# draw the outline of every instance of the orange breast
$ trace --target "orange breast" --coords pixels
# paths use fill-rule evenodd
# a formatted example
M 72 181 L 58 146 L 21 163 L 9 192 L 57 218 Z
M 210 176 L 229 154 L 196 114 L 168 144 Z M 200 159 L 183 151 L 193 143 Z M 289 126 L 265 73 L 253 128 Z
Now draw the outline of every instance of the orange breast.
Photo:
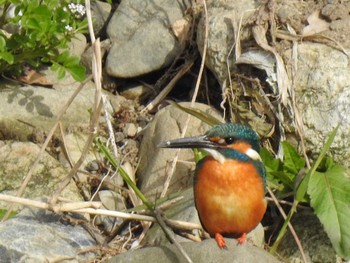
M 235 160 L 227 160 L 222 164 L 209 156 L 197 172 L 197 176 L 194 187 L 196 207 L 203 226 L 208 233 L 212 235 L 219 233 L 228 236 L 240 236 L 244 233 L 247 233 L 256 227 L 261 220 L 266 210 L 266 201 L 264 197 L 264 186 L 262 178 L 258 173 L 254 165 L 250 163 L 242 162 Z

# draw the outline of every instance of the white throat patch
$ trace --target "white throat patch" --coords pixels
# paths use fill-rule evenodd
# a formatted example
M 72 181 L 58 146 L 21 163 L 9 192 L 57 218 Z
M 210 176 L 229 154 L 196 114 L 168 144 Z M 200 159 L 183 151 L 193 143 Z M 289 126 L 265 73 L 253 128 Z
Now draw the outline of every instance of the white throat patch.
M 261 157 L 260 157 L 259 153 L 251 148 L 250 148 L 244 153 L 248 156 L 252 159 L 254 159 L 252 160 L 262 161 Z
M 220 153 L 214 149 L 205 149 L 205 151 L 206 151 L 216 160 L 221 163 L 221 164 L 225 162 L 226 159 L 225 156 Z

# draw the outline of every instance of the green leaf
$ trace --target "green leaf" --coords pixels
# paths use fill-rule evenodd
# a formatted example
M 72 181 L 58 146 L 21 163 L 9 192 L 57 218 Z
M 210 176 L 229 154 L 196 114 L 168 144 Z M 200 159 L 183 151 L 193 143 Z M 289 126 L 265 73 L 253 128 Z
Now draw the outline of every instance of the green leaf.
M 7 210 L 1 209 L 0 210 L 0 220 L 2 220 L 3 216 L 6 214 Z M 10 213 L 9 219 L 10 218 L 16 215 L 18 213 L 13 211 Z
M 73 78 L 77 81 L 84 81 L 86 77 L 86 68 L 84 66 L 80 65 L 76 65 L 68 68 L 67 69 L 71 74 Z
M 348 169 L 342 166 L 333 164 L 328 165 L 330 166 L 327 171 L 323 173 L 317 172 L 312 173 L 310 176 L 307 192 L 311 199 L 311 205 L 319 219 L 323 225 L 330 239 L 332 244 L 338 255 L 348 260 L 350 259 L 350 174 Z
M 50 66 L 51 70 L 56 71 L 57 71 L 57 75 L 58 79 L 62 79 L 65 75 L 65 68 L 61 65 L 57 63 L 53 63 L 51 67 Z
M 285 188 L 282 182 L 281 177 L 283 177 L 282 173 L 283 167 L 283 165 L 280 159 L 274 157 L 269 151 L 264 148 L 263 147 L 260 151 L 260 155 L 265 167 L 268 184 L 271 188 L 281 191 Z
M 300 170 L 305 167 L 305 162 L 304 160 L 297 152 L 288 142 L 284 141 L 282 144 L 284 156 L 284 170 L 289 176 L 292 181 L 294 181 L 294 179 Z
M 206 151 L 202 149 L 200 149 L 194 148 L 193 150 L 192 148 L 194 155 L 194 160 L 196 164 L 202 159 L 206 156 L 208 155 Z
M 282 169 L 281 166 L 281 160 L 278 159 L 273 156 L 267 149 L 263 148 L 260 151 L 260 155 L 264 164 L 265 168 L 270 170 L 273 171 L 278 171 Z
M 6 41 L 4 37 L 0 35 L 0 51 L 6 51 Z
M 11 53 L 7 52 L 0 52 L 0 59 L 4 60 L 9 64 L 13 64 L 14 62 L 14 57 Z
M 314 173 L 319 166 L 321 162 L 326 155 L 326 154 L 330 147 L 334 139 L 336 134 L 339 127 L 339 123 L 333 130 L 327 140 L 318 158 L 310 171 L 301 179 L 300 183 L 296 187 L 295 194 L 295 198 L 297 201 L 301 201 L 305 200 L 305 195 L 307 191 L 310 176 Z

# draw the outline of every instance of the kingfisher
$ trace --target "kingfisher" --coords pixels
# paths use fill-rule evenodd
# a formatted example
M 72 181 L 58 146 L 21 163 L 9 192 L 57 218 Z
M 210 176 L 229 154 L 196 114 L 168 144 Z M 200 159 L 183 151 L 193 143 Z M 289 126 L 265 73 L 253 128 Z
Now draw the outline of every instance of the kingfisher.
M 260 150 L 260 140 L 256 133 L 250 128 L 244 125 L 233 123 L 224 123 L 226 124 L 216 125 L 201 136 L 183 138 L 162 142 L 158 147 L 167 148 L 201 148 L 209 154 L 199 161 L 196 166 L 194 181 L 194 199 L 199 218 L 204 230 L 214 237 L 220 249 L 226 248 L 226 243 L 224 237 L 236 238 L 239 244 L 245 243 L 247 233 L 254 229 L 261 221 L 265 213 L 267 205 L 265 197 L 266 172 L 259 154 Z

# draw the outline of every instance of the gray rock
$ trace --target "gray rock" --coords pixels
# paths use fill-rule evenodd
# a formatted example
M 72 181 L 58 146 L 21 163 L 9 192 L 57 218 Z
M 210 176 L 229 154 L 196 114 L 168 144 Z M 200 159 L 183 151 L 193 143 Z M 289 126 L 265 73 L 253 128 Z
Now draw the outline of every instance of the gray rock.
M 338 262 L 336 254 L 327 235 L 323 229 L 323 227 L 316 216 L 310 211 L 301 211 L 295 215 L 291 222 L 300 240 L 302 245 L 308 262 L 315 263 L 317 262 L 328 263 Z M 292 262 L 299 263 L 303 262 L 300 252 L 291 233 L 287 231 L 278 248 L 278 254 L 282 256 L 287 262 Z
M 106 69 L 108 74 L 115 77 L 120 77 L 127 78 L 142 75 L 160 69 L 165 66 L 169 65 L 180 51 L 180 46 L 175 36 L 171 31 L 172 24 L 177 20 L 182 18 L 188 5 L 186 1 L 158 0 L 151 1 L 133 0 L 123 0 L 118 7 L 108 25 L 107 32 L 113 44 L 106 61 Z
M 54 214 L 50 212 L 42 210 L 26 209 L 14 217 L 4 222 L 0 223 L 0 263 L 17 262 L 87 262 L 92 261 L 96 256 L 93 252 L 79 253 L 97 245 L 87 231 L 79 225 L 72 225 L 62 222 L 62 216 Z
M 92 64 L 93 52 L 93 47 L 90 45 L 89 47 L 85 49 L 85 50 L 81 56 L 81 63 L 86 67 L 87 71 L 87 72 L 92 73 Z M 104 57 L 106 53 L 110 48 L 111 46 L 111 41 L 108 39 L 106 39 L 102 41 L 101 40 L 100 45 L 101 57 Z M 103 82 L 105 81 L 105 77 L 103 75 Z
M 92 1 L 91 4 L 91 12 L 93 19 L 93 26 L 95 34 L 98 34 L 101 30 L 105 24 L 111 11 L 111 5 L 108 3 L 100 1 Z
M 346 54 L 338 50 L 323 44 L 311 43 L 304 42 L 298 46 L 298 70 L 295 77 L 296 83 L 294 87 L 296 103 L 303 120 L 306 143 L 306 148 L 313 153 L 319 153 L 324 146 L 326 140 L 332 130 L 339 124 L 341 124 L 332 145 L 330 153 L 335 160 L 345 165 L 350 166 L 350 150 L 348 146 L 350 145 L 350 117 L 349 113 L 350 107 L 349 100 L 350 102 L 350 67 L 349 59 Z
M 143 137 L 140 149 L 140 163 L 137 175 L 139 185 L 141 190 L 148 196 L 154 198 L 162 192 L 166 178 L 166 171 L 170 168 L 170 163 L 174 158 L 178 151 L 175 149 L 163 149 L 156 147 L 160 142 L 172 139 L 179 138 L 187 118 L 187 114 L 174 106 L 167 106 L 158 112 L 147 128 Z M 176 166 L 174 174 L 168 190 L 168 194 L 180 191 L 192 186 L 193 176 L 191 176 L 191 170 L 195 166 L 182 161 L 193 161 L 193 153 L 191 149 L 184 149 L 179 152 L 179 161 Z M 192 116 L 188 126 L 186 136 L 193 136 L 202 134 L 207 131 L 210 127 L 195 117 Z M 204 104 L 196 103 L 194 107 L 199 109 L 218 118 L 222 118 L 214 109 L 209 106 Z M 181 105 L 190 106 L 190 103 L 181 103 Z
M 137 135 L 138 131 L 138 127 L 133 123 L 126 123 L 124 128 L 123 131 L 125 135 L 125 136 L 130 137 L 135 137 Z
M 80 57 L 83 53 L 87 45 L 87 41 L 85 36 L 81 33 L 77 33 L 74 37 L 70 42 L 69 45 L 70 54 L 73 56 Z
M 46 88 L 39 86 L 22 86 L 11 83 L 0 83 L 0 139 L 4 140 L 11 139 L 25 141 L 37 130 L 41 130 L 47 133 L 52 127 L 56 120 L 57 115 L 79 85 L 80 84 L 67 75 L 65 79 L 59 82 L 55 76 L 50 74 L 46 76 L 52 83 L 56 83 L 52 89 Z M 87 130 L 90 122 L 90 111 L 93 106 L 95 94 L 95 88 L 93 82 L 88 82 L 70 106 L 61 120 L 64 129 L 75 130 Z
M 238 245 L 235 240 L 227 240 L 228 250 L 220 250 L 217 246 L 215 240 L 210 239 L 199 243 L 189 242 L 181 244 L 193 262 L 219 263 L 245 263 L 249 262 L 270 263 L 274 263 L 281 262 L 266 251 L 260 248 L 252 246 L 248 244 Z M 114 257 L 108 262 L 112 263 L 116 262 L 121 263 L 134 262 L 132 263 L 145 262 L 160 262 L 165 263 L 186 262 L 183 256 L 182 256 L 174 245 L 168 245 L 170 246 L 152 247 L 131 251 Z
M 132 83 L 124 90 L 120 92 L 120 95 L 130 100 L 135 100 L 139 102 L 152 94 L 155 95 L 156 95 L 154 91 L 151 87 L 142 84 L 136 83 Z
M 79 159 L 82 153 L 82 151 L 85 145 L 89 135 L 77 132 L 73 132 L 68 134 L 64 135 L 65 147 L 66 149 L 69 154 L 69 157 L 72 163 L 76 163 Z M 104 158 L 96 152 L 91 149 L 86 153 L 81 169 L 87 167 L 89 163 L 95 161 L 97 157 L 99 159 L 100 159 Z M 68 170 L 71 166 L 68 162 L 66 154 L 62 151 L 60 151 L 59 155 L 59 159 L 61 163 L 65 164 L 65 166 Z
M 98 193 L 95 197 L 94 201 L 99 201 L 103 204 L 103 208 L 106 209 L 113 211 L 122 211 L 126 209 L 125 205 L 125 198 L 119 193 L 113 191 L 107 190 L 102 190 L 98 192 Z M 109 233 L 115 228 L 123 222 L 123 219 L 114 217 L 104 216 L 99 216 L 101 215 L 94 217 L 94 225 L 98 226 L 104 230 L 105 231 Z
M 0 193 L 14 195 L 16 192 L 34 161 L 40 149 L 40 147 L 30 142 L 18 142 L 2 141 L 0 145 Z M 60 163 L 46 152 L 44 152 L 39 163 L 34 171 L 32 178 L 25 190 L 24 196 L 32 199 L 45 196 L 51 196 L 56 189 L 61 180 L 66 176 L 67 172 Z M 72 181 L 62 193 L 62 196 L 71 200 L 79 201 L 82 199 L 76 186 Z M 0 205 L 3 208 L 7 208 L 9 204 L 1 202 Z
M 194 204 L 193 188 L 192 187 L 180 193 L 179 196 L 182 196 L 183 198 L 164 211 L 164 216 L 169 219 L 179 220 L 186 222 L 200 224 L 200 222 L 197 211 Z M 149 246 L 149 245 L 153 246 L 158 245 L 165 245 L 169 243 L 167 238 L 162 230 L 158 224 L 154 224 L 146 234 L 144 239 L 142 243 Z M 186 242 L 191 241 L 179 235 L 175 235 L 174 238 L 179 242 Z M 199 238 L 198 231 L 194 230 L 192 234 L 194 234 Z
M 227 80 L 229 73 L 227 62 L 229 62 L 230 69 L 232 69 L 235 61 L 234 54 L 235 54 L 234 50 L 230 53 L 231 50 L 235 43 L 235 37 L 237 33 L 235 30 L 238 30 L 238 23 L 243 15 L 243 21 L 249 17 L 257 6 L 259 1 L 251 0 L 240 1 L 230 0 L 226 0 L 224 1 L 208 1 L 208 24 L 209 22 L 208 32 L 206 66 L 213 72 L 220 84 Z M 205 39 L 205 20 L 203 15 L 198 26 L 197 43 L 200 51 L 202 53 Z M 240 41 L 246 41 L 252 38 L 248 30 L 242 28 Z

